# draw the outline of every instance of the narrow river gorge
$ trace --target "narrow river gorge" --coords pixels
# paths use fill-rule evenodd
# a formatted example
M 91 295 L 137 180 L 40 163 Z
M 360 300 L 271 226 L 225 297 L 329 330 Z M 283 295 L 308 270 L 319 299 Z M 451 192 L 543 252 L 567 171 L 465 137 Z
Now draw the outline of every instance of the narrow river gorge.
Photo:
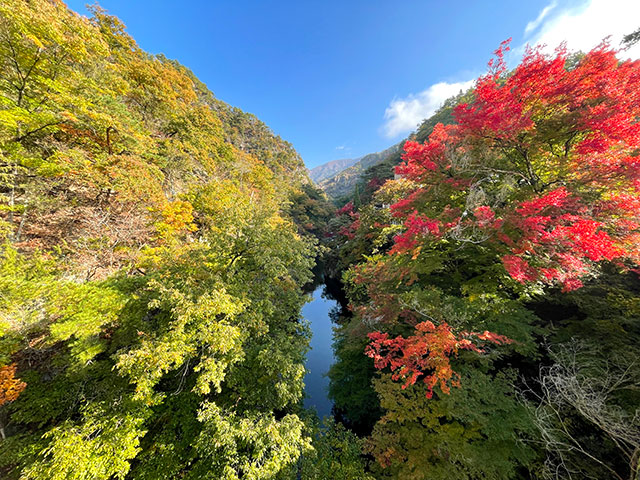
M 306 397 L 304 403 L 305 408 L 315 408 L 320 418 L 331 414 L 332 403 L 328 396 L 329 379 L 326 375 L 334 361 L 334 355 L 332 345 L 333 338 L 332 331 L 333 324 L 330 314 L 332 310 L 338 307 L 338 302 L 330 298 L 330 295 L 325 294 L 326 288 L 322 283 L 312 293 L 312 300 L 305 305 L 302 310 L 302 315 L 309 323 L 312 333 L 310 344 L 310 349 L 307 355 L 306 367 L 308 371 L 305 378 Z

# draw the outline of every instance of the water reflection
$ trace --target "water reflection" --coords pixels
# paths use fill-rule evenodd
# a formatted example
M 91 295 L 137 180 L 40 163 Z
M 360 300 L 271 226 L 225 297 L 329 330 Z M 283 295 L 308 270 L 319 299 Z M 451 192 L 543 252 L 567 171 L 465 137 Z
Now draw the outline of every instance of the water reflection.
M 331 313 L 338 305 L 335 300 L 323 297 L 324 285 L 320 285 L 314 290 L 312 295 L 313 299 L 302 308 L 302 316 L 309 321 L 312 332 L 312 337 L 310 343 L 310 350 L 307 355 L 306 369 L 309 371 L 305 377 L 306 395 L 304 403 L 305 408 L 315 408 L 321 418 L 331 414 L 332 403 L 328 396 L 329 379 L 326 375 L 334 361 L 334 356 L 332 346 L 332 328 Z

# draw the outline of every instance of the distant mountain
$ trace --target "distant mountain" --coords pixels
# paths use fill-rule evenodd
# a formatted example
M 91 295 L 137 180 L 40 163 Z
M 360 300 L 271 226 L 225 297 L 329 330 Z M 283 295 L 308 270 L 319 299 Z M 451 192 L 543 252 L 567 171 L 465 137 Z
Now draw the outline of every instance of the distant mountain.
M 333 176 L 357 163 L 362 157 L 357 158 L 333 160 L 309 170 L 309 176 L 315 184 Z
M 370 167 L 375 165 L 383 161 L 389 156 L 398 152 L 404 143 L 404 140 L 380 152 L 368 154 L 355 160 L 354 165 L 337 172 L 332 176 L 318 182 L 318 186 L 330 197 L 336 199 L 351 194 L 359 180 L 363 172 Z
M 438 122 L 446 125 L 454 123 L 453 111 L 456 105 L 470 100 L 470 90 L 454 96 L 446 100 L 438 110 L 430 117 L 422 121 L 417 130 L 413 132 L 405 139 L 383 151 L 363 156 L 353 165 L 319 182 L 318 185 L 325 193 L 339 204 L 343 204 L 349 201 L 356 201 L 356 197 L 361 201 L 366 201 L 380 185 L 389 178 L 393 178 L 394 168 L 402 162 L 403 146 L 408 139 L 421 143 L 426 141 Z M 369 185 L 372 180 L 373 184 Z

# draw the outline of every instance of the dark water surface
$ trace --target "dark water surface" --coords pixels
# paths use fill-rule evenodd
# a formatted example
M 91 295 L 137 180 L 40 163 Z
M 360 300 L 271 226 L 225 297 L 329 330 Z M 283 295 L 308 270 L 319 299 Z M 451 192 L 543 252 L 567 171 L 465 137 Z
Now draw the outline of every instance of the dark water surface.
M 329 314 L 332 309 L 338 305 L 334 299 L 323 298 L 324 285 L 320 285 L 312 293 L 313 299 L 302 308 L 302 317 L 309 321 L 312 334 L 310 345 L 311 349 L 307 354 L 306 368 L 309 371 L 305 377 L 305 383 L 307 397 L 303 403 L 306 408 L 314 407 L 317 411 L 320 418 L 331 414 L 332 404 L 328 397 L 328 390 L 329 380 L 326 374 L 334 361 L 332 345 L 332 322 Z

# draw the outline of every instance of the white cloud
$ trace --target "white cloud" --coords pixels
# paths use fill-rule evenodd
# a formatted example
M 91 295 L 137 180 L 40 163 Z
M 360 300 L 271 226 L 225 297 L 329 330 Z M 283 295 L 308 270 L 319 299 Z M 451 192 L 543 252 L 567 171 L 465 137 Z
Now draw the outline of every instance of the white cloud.
M 604 38 L 610 37 L 611 46 L 617 49 L 623 36 L 636 30 L 640 25 L 640 0 L 587 0 L 577 7 L 560 10 L 547 18 L 534 36 L 527 42 L 531 45 L 545 44 L 552 50 L 565 41 L 569 50 L 577 50 L 588 51 L 601 42 Z M 620 54 L 620 58 L 640 58 L 640 44 L 636 44 L 634 47 Z
M 399 99 L 394 99 L 386 109 L 384 116 L 386 121 L 383 127 L 384 135 L 390 138 L 395 137 L 403 133 L 407 133 L 415 129 L 421 121 L 431 116 L 443 103 L 447 99 L 471 87 L 475 80 L 469 81 L 452 83 L 442 82 L 432 85 L 423 91 L 417 94 L 412 94 L 405 98 Z
M 640 0 L 584 0 L 578 7 L 560 8 L 557 4 L 554 0 L 541 11 L 536 18 L 525 26 L 525 37 L 529 36 L 527 43 L 531 45 L 545 44 L 551 51 L 565 41 L 569 50 L 587 52 L 609 36 L 612 48 L 619 48 L 623 36 L 633 32 L 640 27 Z M 472 86 L 475 81 L 471 81 L 452 83 L 442 82 L 432 85 L 420 93 L 411 94 L 404 98 L 394 99 L 385 110 L 385 123 L 382 128 L 384 135 L 391 138 L 414 130 L 420 122 L 434 113 L 446 99 Z M 620 53 L 621 58 L 640 59 L 640 42 L 633 47 Z M 524 51 L 524 45 L 514 49 L 509 58 L 516 61 Z
M 527 23 L 525 30 L 525 35 L 529 34 L 537 28 L 547 16 L 557 5 L 555 0 L 553 2 L 540 11 L 539 16 L 534 20 Z
M 346 147 L 343 145 L 339 145 L 341 146 L 337 146 L 336 149 L 337 150 L 345 150 Z

